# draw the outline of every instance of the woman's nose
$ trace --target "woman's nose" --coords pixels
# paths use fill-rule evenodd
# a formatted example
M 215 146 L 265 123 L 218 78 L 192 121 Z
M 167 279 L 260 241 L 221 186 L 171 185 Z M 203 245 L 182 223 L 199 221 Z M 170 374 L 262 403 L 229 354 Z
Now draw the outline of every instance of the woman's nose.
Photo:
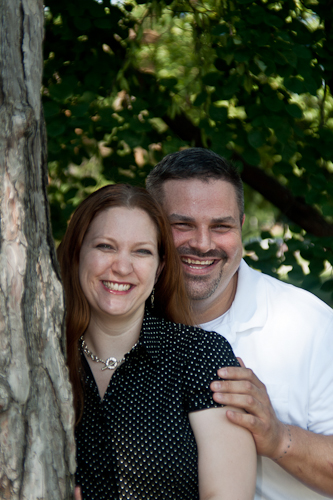
M 117 254 L 116 254 L 113 259 L 111 266 L 112 271 L 120 275 L 126 275 L 130 274 L 133 270 L 133 265 L 131 256 L 122 252 Z

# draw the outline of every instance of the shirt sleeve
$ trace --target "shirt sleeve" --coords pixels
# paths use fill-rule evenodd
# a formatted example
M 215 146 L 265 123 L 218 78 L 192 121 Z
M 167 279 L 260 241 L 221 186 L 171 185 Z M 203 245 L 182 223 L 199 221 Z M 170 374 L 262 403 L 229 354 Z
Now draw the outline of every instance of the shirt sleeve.
M 228 341 L 220 335 L 214 332 L 208 332 L 198 329 L 189 343 L 188 350 L 188 357 L 184 373 L 183 388 L 184 407 L 186 412 L 191 412 L 214 407 L 219 407 L 224 406 L 213 401 L 210 383 L 214 380 L 219 380 L 217 374 L 217 370 L 225 366 L 240 366 Z
M 311 358 L 311 362 L 309 368 L 309 397 L 308 420 L 308 430 L 317 433 L 328 435 L 333 434 L 333 420 L 332 416 L 333 400 L 333 364 L 332 360 L 333 346 L 333 318 L 330 314 L 330 319 L 325 326 L 323 323 L 319 324 L 316 332 L 315 341 L 312 347 Z

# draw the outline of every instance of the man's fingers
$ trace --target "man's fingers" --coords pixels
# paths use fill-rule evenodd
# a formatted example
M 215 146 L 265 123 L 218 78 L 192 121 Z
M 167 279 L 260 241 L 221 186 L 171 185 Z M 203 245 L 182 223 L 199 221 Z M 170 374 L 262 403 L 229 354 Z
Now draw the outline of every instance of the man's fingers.
M 237 359 L 241 366 L 241 367 L 246 368 L 246 367 L 242 359 L 243 358 L 238 357 L 235 359 Z
M 213 381 L 211 385 L 211 391 L 223 391 L 224 389 L 223 382 L 230 381 L 235 381 L 244 382 L 248 381 L 252 385 L 248 385 L 247 389 L 252 392 L 252 386 L 265 391 L 266 393 L 266 389 L 263 383 L 256 376 L 251 369 L 242 367 L 225 367 L 218 370 L 217 373 L 220 378 L 224 380 L 220 381 Z
M 238 380 L 245 379 L 249 380 L 257 378 L 256 377 L 251 369 L 243 367 L 238 367 L 228 366 L 222 368 L 217 371 L 218 376 L 223 379 L 227 379 Z
M 259 390 L 257 386 L 250 381 L 246 380 L 241 380 L 237 381 L 233 380 L 224 380 L 222 381 L 213 381 L 210 386 L 212 391 L 215 392 L 225 393 L 244 394 L 257 395 Z
M 232 406 L 236 408 L 244 409 L 246 412 L 256 416 L 262 419 L 262 406 L 258 400 L 252 396 L 245 394 L 246 395 L 238 394 L 214 393 L 213 396 L 214 401 L 215 401 L 226 406 Z
M 240 426 L 245 428 L 251 432 L 252 434 L 256 434 L 257 431 L 261 424 L 260 419 L 256 418 L 255 416 L 233 410 L 227 410 L 226 414 L 228 419 L 233 423 Z

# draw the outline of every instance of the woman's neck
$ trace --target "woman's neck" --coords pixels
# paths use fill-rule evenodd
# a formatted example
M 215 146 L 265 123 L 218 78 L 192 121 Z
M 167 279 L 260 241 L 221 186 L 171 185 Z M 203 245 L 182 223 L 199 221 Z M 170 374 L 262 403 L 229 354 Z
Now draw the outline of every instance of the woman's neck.
M 99 317 L 92 315 L 87 329 L 84 335 L 84 339 L 88 347 L 94 354 L 102 359 L 106 359 L 111 356 L 119 359 L 132 348 L 139 338 L 143 320 L 143 313 L 129 319 L 118 318 L 114 317 L 106 321 Z

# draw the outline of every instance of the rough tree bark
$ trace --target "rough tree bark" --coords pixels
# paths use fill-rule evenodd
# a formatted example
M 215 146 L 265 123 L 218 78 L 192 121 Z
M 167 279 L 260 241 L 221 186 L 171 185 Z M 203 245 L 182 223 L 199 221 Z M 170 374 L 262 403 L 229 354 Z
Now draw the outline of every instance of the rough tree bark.
M 0 0 L 0 210 L 1 221 L 0 230 L 0 499 L 36 499 L 55 500 L 72 498 L 75 463 L 73 428 L 72 394 L 64 359 L 63 326 L 64 310 L 63 293 L 58 271 L 49 221 L 46 187 L 46 138 L 40 96 L 42 70 L 43 0 Z

